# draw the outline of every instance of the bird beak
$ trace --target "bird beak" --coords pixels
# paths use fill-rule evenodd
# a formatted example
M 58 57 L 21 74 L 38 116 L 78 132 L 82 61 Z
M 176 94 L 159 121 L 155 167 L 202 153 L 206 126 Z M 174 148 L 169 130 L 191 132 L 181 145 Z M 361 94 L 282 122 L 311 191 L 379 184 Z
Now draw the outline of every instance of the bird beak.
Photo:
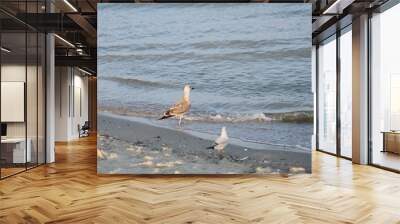
M 191 86 L 191 90 L 194 90 L 196 88 L 192 87 Z

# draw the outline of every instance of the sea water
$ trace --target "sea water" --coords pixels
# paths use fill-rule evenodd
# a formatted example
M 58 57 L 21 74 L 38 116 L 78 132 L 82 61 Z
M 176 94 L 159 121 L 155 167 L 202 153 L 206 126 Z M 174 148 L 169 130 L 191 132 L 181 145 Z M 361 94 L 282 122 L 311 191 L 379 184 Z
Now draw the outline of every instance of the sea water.
M 311 90 L 311 10 L 309 4 L 99 4 L 98 29 L 98 98 L 99 110 L 125 114 L 130 116 L 147 118 L 152 122 L 171 128 L 177 128 L 177 120 L 156 120 L 172 105 L 181 99 L 184 85 L 189 83 L 194 89 L 191 93 L 191 108 L 184 120 L 182 129 L 218 135 L 222 126 L 227 126 L 228 136 L 245 141 L 262 143 L 268 145 L 284 145 L 288 148 L 297 148 L 309 150 L 313 126 L 313 96 Z

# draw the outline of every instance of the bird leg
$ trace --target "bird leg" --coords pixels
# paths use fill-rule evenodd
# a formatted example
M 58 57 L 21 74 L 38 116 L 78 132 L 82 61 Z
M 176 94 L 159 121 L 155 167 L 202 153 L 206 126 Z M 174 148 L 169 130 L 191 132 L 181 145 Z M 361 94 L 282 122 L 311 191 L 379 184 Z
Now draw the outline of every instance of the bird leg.
M 178 126 L 181 127 L 181 123 L 183 116 L 184 115 L 180 115 L 179 122 L 178 121 Z

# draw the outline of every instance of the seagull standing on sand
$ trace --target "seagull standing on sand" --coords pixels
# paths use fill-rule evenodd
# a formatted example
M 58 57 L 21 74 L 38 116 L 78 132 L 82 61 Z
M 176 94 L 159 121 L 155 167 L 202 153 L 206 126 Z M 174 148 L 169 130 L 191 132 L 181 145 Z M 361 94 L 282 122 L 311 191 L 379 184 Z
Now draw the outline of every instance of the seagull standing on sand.
M 220 136 L 217 138 L 212 146 L 208 147 L 208 149 L 213 149 L 217 151 L 220 155 L 224 152 L 224 148 L 228 145 L 228 142 L 229 138 L 226 129 L 225 125 L 224 127 L 222 127 Z
M 190 91 L 195 88 L 193 88 L 189 85 L 185 85 L 184 88 L 183 92 L 183 96 L 180 102 L 179 102 L 170 108 L 165 112 L 164 111 L 163 117 L 159 118 L 159 120 L 168 119 L 166 118 L 175 117 L 179 117 L 179 122 L 178 124 L 180 127 L 182 119 L 184 115 L 184 114 L 188 112 L 190 108 Z

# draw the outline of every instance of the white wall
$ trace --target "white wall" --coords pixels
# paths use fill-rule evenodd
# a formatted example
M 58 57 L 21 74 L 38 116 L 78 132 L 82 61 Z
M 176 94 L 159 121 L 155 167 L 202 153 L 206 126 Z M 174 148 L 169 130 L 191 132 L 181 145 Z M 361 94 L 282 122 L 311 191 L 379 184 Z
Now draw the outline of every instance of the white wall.
M 16 81 L 25 82 L 26 69 L 25 64 L 23 65 L 14 64 L 11 64 L 7 65 L 2 65 L 1 68 L 1 81 Z M 7 137 L 25 137 L 25 122 L 8 122 L 7 125 Z M 1 108 L 1 110 L 5 110 L 7 108 Z
M 22 82 L 26 83 L 26 72 L 28 72 L 27 102 L 27 107 L 28 136 L 29 138 L 30 130 L 34 130 L 36 135 L 36 126 L 37 120 L 36 109 L 37 105 L 36 80 L 31 77 L 32 73 L 36 78 L 36 66 L 29 66 L 14 64 L 5 64 L 1 66 L 1 82 Z M 25 122 L 7 122 L 7 133 L 9 137 L 25 137 Z M 6 110 L 8 108 L 1 108 L 2 110 Z M 44 105 L 39 105 L 40 107 Z
M 69 138 L 69 123 L 68 125 L 69 109 L 69 90 L 68 90 L 70 82 L 69 68 L 65 67 L 56 67 L 55 70 L 55 141 L 67 141 Z
M 317 100 L 316 95 L 317 95 L 317 91 L 316 87 L 317 87 L 316 83 L 317 81 L 316 72 L 317 68 L 316 59 L 316 47 L 314 44 L 312 47 L 312 56 L 311 54 L 312 62 L 312 69 L 311 76 L 312 83 L 311 90 L 313 94 L 314 98 L 313 97 L 314 106 L 314 110 L 313 118 L 314 116 L 313 129 L 313 133 L 311 141 L 312 150 L 314 150 L 317 148 L 316 145 L 316 140 L 317 142 L 316 135 L 317 126 L 316 119 L 317 116 L 316 111 L 317 111 L 316 104 Z
M 4 82 L 12 81 L 23 82 L 25 83 L 26 68 L 25 65 L 11 64 L 7 64 L 9 65 L 2 65 L 1 68 L 1 81 Z M 8 136 L 17 137 L 24 137 L 25 135 L 25 126 L 24 122 L 9 122 L 8 125 Z M 1 108 L 1 110 L 6 110 L 6 108 Z
M 74 96 L 71 96 L 71 99 L 74 99 L 74 102 L 71 102 L 71 107 L 73 104 L 73 108 L 71 108 L 72 115 L 71 124 L 72 129 L 71 130 L 71 134 L 72 138 L 76 138 L 79 137 L 78 127 L 78 123 L 81 127 L 85 122 L 86 121 L 88 121 L 88 80 L 87 76 L 82 76 L 82 73 L 76 74 L 77 70 L 73 71 L 75 72 L 73 83 L 74 88 L 71 88 L 75 91 L 73 92 Z
M 55 121 L 56 125 L 55 138 L 56 141 L 67 141 L 79 138 L 78 125 L 83 125 L 88 119 L 88 77 L 75 68 L 67 67 L 56 67 L 56 80 L 55 84 L 56 88 L 55 95 Z

